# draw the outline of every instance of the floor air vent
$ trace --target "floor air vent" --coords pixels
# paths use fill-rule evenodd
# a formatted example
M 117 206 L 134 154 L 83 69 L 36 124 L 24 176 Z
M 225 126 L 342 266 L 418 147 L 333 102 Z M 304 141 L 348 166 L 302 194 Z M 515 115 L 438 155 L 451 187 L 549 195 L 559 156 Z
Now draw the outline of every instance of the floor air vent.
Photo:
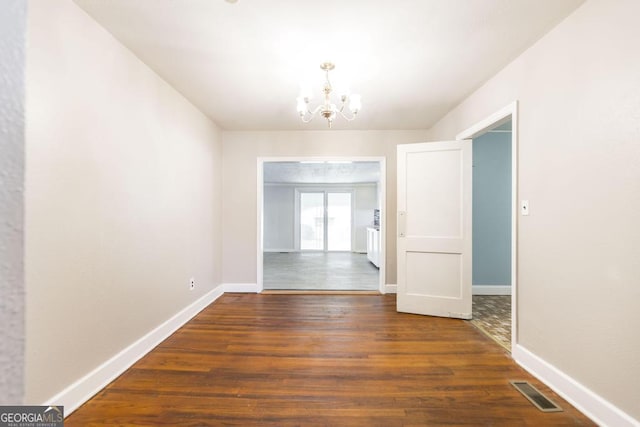
M 540 410 L 544 412 L 559 412 L 563 410 L 552 401 L 545 396 L 532 385 L 526 381 L 510 381 L 511 384 L 521 393 L 534 405 Z

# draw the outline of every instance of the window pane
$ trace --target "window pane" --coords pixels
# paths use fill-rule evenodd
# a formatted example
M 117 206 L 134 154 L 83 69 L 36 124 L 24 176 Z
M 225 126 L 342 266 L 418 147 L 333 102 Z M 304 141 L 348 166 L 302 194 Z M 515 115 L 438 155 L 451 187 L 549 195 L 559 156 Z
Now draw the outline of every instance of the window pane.
M 328 193 L 327 197 L 328 209 L 327 207 L 328 221 L 327 225 L 328 237 L 328 251 L 351 251 L 351 225 L 352 221 L 351 208 L 351 193 Z
M 324 193 L 300 193 L 300 246 L 301 250 L 324 250 Z

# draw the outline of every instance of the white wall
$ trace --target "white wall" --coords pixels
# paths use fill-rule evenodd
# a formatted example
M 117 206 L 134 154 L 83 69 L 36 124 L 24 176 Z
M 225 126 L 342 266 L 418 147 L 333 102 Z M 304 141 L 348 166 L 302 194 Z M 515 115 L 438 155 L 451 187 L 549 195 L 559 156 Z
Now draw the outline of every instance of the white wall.
M 431 139 L 450 138 L 513 101 L 519 99 L 519 199 L 529 199 L 531 216 L 518 218 L 518 332 L 519 344 L 599 395 L 639 421 L 640 347 L 640 229 L 638 222 L 640 207 L 640 29 L 640 3 L 636 0 L 590 0 L 522 55 L 464 101 L 430 130 Z
M 263 213 L 264 219 L 264 239 L 263 246 L 265 251 L 272 252 L 294 251 L 299 250 L 299 242 L 295 241 L 297 235 L 295 231 L 299 226 L 299 218 L 296 214 L 296 189 L 318 191 L 344 190 L 352 192 L 353 226 L 352 251 L 365 253 L 367 246 L 366 227 L 373 225 L 373 210 L 378 207 L 377 194 L 377 184 L 373 183 L 365 184 L 331 184 L 327 185 L 315 184 L 272 184 L 266 183 L 263 190 L 264 209 Z
M 264 205 L 264 226 L 263 230 L 264 236 L 263 247 L 265 251 L 277 252 L 296 251 L 296 244 L 294 236 L 295 224 L 295 186 L 289 185 L 275 185 L 265 184 L 263 193 Z
M 223 136 L 223 223 L 225 224 L 223 233 L 223 283 L 257 283 L 257 158 L 262 157 L 314 157 L 331 156 L 360 157 L 365 156 L 386 157 L 387 180 L 386 185 L 387 242 L 386 265 L 386 283 L 395 284 L 396 276 L 395 222 L 396 192 L 396 144 L 425 142 L 426 131 L 278 131 L 252 132 L 224 131 Z
M 24 390 L 24 300 L 25 296 L 23 263 L 24 207 L 24 119 L 26 28 L 27 4 L 21 0 L 3 0 L 0 16 L 0 405 L 21 404 Z
M 221 282 L 221 137 L 217 127 L 69 0 L 29 2 L 27 66 L 27 116 L 25 252 L 27 298 L 26 303 L 26 402 L 33 404 L 42 403 L 208 292 Z M 188 291 L 189 277 L 196 277 L 196 290 Z

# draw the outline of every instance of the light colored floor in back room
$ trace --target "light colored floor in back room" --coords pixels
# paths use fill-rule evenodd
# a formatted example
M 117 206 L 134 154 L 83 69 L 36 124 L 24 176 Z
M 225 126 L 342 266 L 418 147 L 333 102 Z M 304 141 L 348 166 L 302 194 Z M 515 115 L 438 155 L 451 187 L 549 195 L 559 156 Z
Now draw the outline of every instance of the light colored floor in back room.
M 511 351 L 511 295 L 473 295 L 473 320 L 470 321 L 473 324 L 507 350 Z
M 263 286 L 265 290 L 336 290 L 375 291 L 379 290 L 379 270 L 368 261 L 366 254 L 343 252 L 308 252 L 286 253 L 274 253 L 266 252 L 263 258 Z

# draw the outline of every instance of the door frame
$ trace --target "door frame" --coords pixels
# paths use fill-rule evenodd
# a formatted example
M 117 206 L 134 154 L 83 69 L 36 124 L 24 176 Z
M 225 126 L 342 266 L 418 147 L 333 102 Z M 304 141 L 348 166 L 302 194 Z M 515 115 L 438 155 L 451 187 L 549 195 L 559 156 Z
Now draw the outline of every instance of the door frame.
M 381 235 L 380 250 L 379 287 L 378 291 L 382 294 L 386 294 L 386 211 L 386 157 L 356 156 L 291 156 L 287 157 L 257 157 L 257 214 L 256 218 L 257 222 L 256 226 L 257 232 L 257 292 L 260 293 L 264 290 L 263 279 L 263 263 L 264 241 L 263 219 L 264 187 L 264 163 L 277 162 L 297 162 L 304 161 L 317 162 L 340 161 L 363 162 L 378 162 L 380 167 L 380 180 L 378 189 L 380 196 L 380 231 Z
M 512 152 L 511 161 L 511 196 L 512 200 L 511 225 L 511 336 L 512 352 L 518 343 L 517 314 L 518 309 L 517 300 L 517 274 L 518 208 L 519 204 L 518 199 L 518 101 L 516 100 L 456 135 L 456 140 L 469 139 L 474 139 L 491 129 L 499 126 L 511 120 L 512 124 L 511 141 L 511 148 Z

